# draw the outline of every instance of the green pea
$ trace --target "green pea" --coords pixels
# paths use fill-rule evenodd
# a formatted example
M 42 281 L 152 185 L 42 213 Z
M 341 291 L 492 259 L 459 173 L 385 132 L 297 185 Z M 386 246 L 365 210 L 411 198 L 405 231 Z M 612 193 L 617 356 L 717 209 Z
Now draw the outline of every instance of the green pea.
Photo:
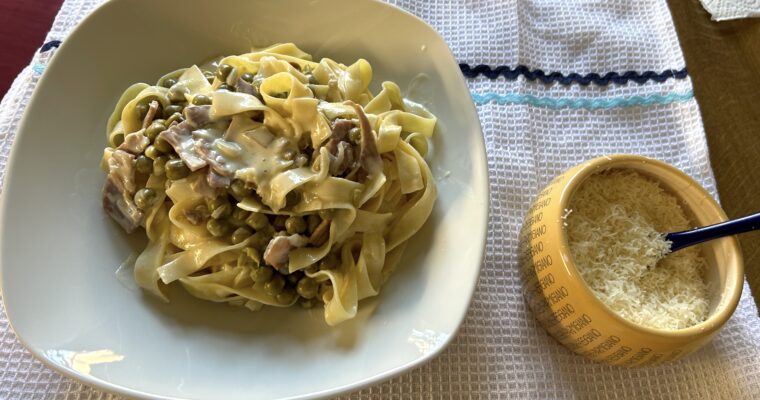
M 236 83 L 239 76 L 240 75 L 237 69 L 233 67 L 232 69 L 225 80 L 225 82 L 234 86 L 235 82 Z
M 252 234 L 252 233 L 249 229 L 244 227 L 239 227 L 241 228 L 238 228 L 232 233 L 231 238 L 231 242 L 234 244 L 238 244 L 244 241 L 253 235 Z
M 295 291 L 291 288 L 286 288 L 276 295 L 276 300 L 281 304 L 289 304 L 293 302 L 296 296 L 296 295 Z
M 282 231 L 278 231 L 274 233 L 273 237 L 283 237 L 288 236 L 287 232 L 283 230 Z
M 361 141 L 361 133 L 359 129 L 355 127 L 350 130 L 348 136 L 349 140 L 354 144 L 358 145 Z
M 157 138 L 157 136 L 167 128 L 163 120 L 156 120 L 146 129 L 144 133 L 147 138 L 152 142 Z
M 246 187 L 246 183 L 241 180 L 237 179 L 233 180 L 230 186 L 230 190 L 235 198 L 242 199 L 246 197 L 251 195 L 253 191 Z
M 248 255 L 251 258 L 256 260 L 260 259 L 260 255 L 258 251 L 254 248 L 250 247 L 245 247 L 243 250 L 244 254 Z
M 305 154 L 301 153 L 299 153 L 296 157 L 294 161 L 295 165 L 300 168 L 301 167 L 303 167 L 307 165 L 309 161 L 309 157 Z
M 246 222 L 249 226 L 258 231 L 263 229 L 269 225 L 269 221 L 266 215 L 262 213 L 258 213 L 254 212 L 246 219 Z
M 253 74 L 249 73 L 244 73 L 241 77 L 241 79 L 249 83 L 252 83 L 254 79 L 255 76 Z
M 190 171 L 181 159 L 172 159 L 167 161 L 165 165 L 165 170 L 167 178 L 171 180 L 177 180 L 185 178 L 189 175 Z
M 148 188 L 143 188 L 138 190 L 134 197 L 135 204 L 139 209 L 144 210 L 148 208 L 152 204 L 155 202 L 157 196 L 156 192 L 152 189 Z
M 328 253 L 319 263 L 319 268 L 322 270 L 329 270 L 334 268 L 338 266 L 339 261 L 337 257 L 334 253 Z
M 274 93 L 270 94 L 270 96 L 275 98 L 282 99 L 287 99 L 289 95 L 289 92 L 276 92 L 278 93 Z
M 286 276 L 287 281 L 292 284 L 297 284 L 304 275 L 302 271 L 296 271 L 287 275 Z
M 289 161 L 295 160 L 294 159 L 297 153 L 292 150 L 287 150 L 282 154 L 282 158 Z
M 167 119 L 167 120 L 171 118 L 175 113 L 179 113 L 181 114 L 184 109 L 184 106 L 177 104 L 173 104 L 166 107 L 163 112 L 163 117 Z
M 174 151 L 173 146 L 172 148 L 171 144 L 162 137 L 157 137 L 153 144 L 153 145 L 157 150 L 163 153 L 170 153 Z
M 195 105 L 208 105 L 212 104 L 212 99 L 209 97 L 205 95 L 196 95 L 193 99 L 192 104 Z
M 257 283 L 265 283 L 270 281 L 274 275 L 274 271 L 271 267 L 267 266 L 261 266 L 254 271 L 252 275 L 252 279 Z
M 214 209 L 211 214 L 211 217 L 215 219 L 224 219 L 230 217 L 232 213 L 232 205 L 228 203 L 225 203 Z
M 292 235 L 293 234 L 301 233 L 305 232 L 307 227 L 306 223 L 302 217 L 294 216 L 290 216 L 285 222 L 285 227 L 288 233 Z
M 149 105 L 142 103 L 138 103 L 135 107 L 138 117 L 139 120 L 143 120 L 147 114 L 149 109 Z
M 317 264 L 312 264 L 310 265 L 303 270 L 307 273 L 308 273 L 312 274 L 318 271 L 319 269 Z
M 245 266 L 253 268 L 258 268 L 258 264 L 260 259 L 260 255 L 259 251 L 254 248 L 250 247 L 244 247 L 242 251 L 238 258 L 237 262 L 239 266 Z
M 230 231 L 231 227 L 228 222 L 223 220 L 209 219 L 206 225 L 207 230 L 215 237 L 220 237 L 226 235 Z
M 209 212 L 213 212 L 214 210 L 220 206 L 229 202 L 226 196 L 222 195 L 207 200 L 207 204 L 208 206 Z
M 208 217 L 208 213 L 205 205 L 199 204 L 192 208 L 191 214 L 186 214 L 187 218 L 190 223 L 194 225 L 198 225 L 202 223 L 205 223 Z M 192 219 L 190 216 L 188 215 L 192 215 Z
M 161 82 L 160 81 L 160 86 L 167 88 L 170 88 L 177 83 L 177 80 L 173 78 L 168 78 Z
M 178 123 L 183 121 L 184 119 L 181 112 L 177 112 L 173 114 L 168 118 L 167 118 L 165 123 L 167 127 L 171 126 L 172 123 L 176 122 Z
M 154 115 L 154 120 L 159 119 L 157 120 L 161 120 L 161 118 L 163 115 L 163 106 L 159 103 L 156 109 L 156 113 Z
M 238 227 L 242 227 L 246 226 L 246 220 L 251 213 L 238 207 L 234 207 L 231 215 L 229 221 L 232 225 Z
M 184 95 L 190 91 L 184 86 L 173 87 L 173 88 L 169 90 L 168 95 L 169 100 L 173 103 L 181 103 L 186 101 L 186 96 Z
M 264 251 L 269 242 L 272 236 L 260 231 L 253 234 L 249 240 L 249 245 L 255 248 L 260 251 Z
M 153 174 L 157 176 L 163 176 L 165 173 L 165 165 L 168 160 L 169 160 L 168 156 L 164 155 L 162 155 L 153 159 Z
M 136 158 L 135 167 L 137 171 L 143 174 L 150 175 L 153 171 L 153 160 L 149 158 L 144 155 L 141 155 Z
M 238 256 L 237 263 L 238 267 L 246 267 L 252 269 L 251 276 L 259 267 L 258 260 L 250 258 L 247 254 L 242 253 Z
M 125 135 L 122 133 L 118 133 L 112 136 L 112 147 L 116 148 L 120 146 L 125 140 Z
M 314 298 L 317 294 L 318 290 L 318 284 L 315 279 L 308 277 L 302 277 L 298 282 L 296 289 L 298 294 L 306 299 Z
M 316 304 L 316 300 L 314 299 L 302 299 L 299 302 L 299 304 L 302 308 L 306 309 L 310 309 L 314 307 Z
M 218 68 L 215 77 L 221 81 L 225 81 L 232 70 L 233 68 L 231 65 L 227 64 L 221 64 Z
M 274 217 L 274 221 L 272 223 L 272 227 L 276 230 L 280 231 L 285 229 L 285 221 L 289 220 L 287 215 L 278 215 Z
M 307 217 L 307 230 L 310 234 L 314 232 L 314 231 L 322 221 L 320 217 L 316 214 L 309 214 Z
M 151 145 L 150 145 L 144 150 L 144 155 L 151 159 L 155 160 L 158 157 L 162 155 L 162 154 L 155 146 Z
M 275 230 L 271 225 L 267 225 L 260 231 L 264 234 L 267 235 L 270 239 L 275 236 Z
M 271 296 L 275 296 L 281 292 L 285 286 L 285 280 L 282 275 L 278 274 L 274 274 L 272 278 L 269 281 L 265 283 L 264 288 L 265 292 Z
M 233 92 L 234 90 L 233 88 L 225 83 L 222 83 L 217 89 L 217 90 L 221 90 Z
M 328 301 L 332 298 L 333 293 L 333 289 L 334 290 L 330 281 L 327 281 L 319 286 L 318 296 L 320 300 L 324 300 L 326 297 Z

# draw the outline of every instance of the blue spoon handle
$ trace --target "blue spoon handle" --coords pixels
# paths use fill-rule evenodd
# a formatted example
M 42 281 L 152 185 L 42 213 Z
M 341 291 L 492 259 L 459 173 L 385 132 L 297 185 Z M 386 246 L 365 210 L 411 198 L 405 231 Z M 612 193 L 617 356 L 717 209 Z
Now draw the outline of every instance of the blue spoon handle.
M 676 251 L 686 247 L 710 240 L 760 229 L 760 213 L 756 213 L 751 215 L 713 225 L 698 228 L 691 230 L 666 234 L 665 238 L 672 242 L 671 251 Z

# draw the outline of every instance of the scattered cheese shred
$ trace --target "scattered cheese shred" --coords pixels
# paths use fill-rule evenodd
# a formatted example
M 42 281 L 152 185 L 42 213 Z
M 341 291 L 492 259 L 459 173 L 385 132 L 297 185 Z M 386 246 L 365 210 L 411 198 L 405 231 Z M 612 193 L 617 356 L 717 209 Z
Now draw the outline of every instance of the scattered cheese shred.
M 611 170 L 590 176 L 577 190 L 569 202 L 572 213 L 566 212 L 567 228 L 572 256 L 583 278 L 596 296 L 611 309 L 627 320 L 653 328 L 673 330 L 689 327 L 705 320 L 709 312 L 708 290 L 704 280 L 706 263 L 698 247 L 687 248 L 662 257 L 668 252 L 670 243 L 665 240 L 661 233 L 690 229 L 690 224 L 675 197 L 663 190 L 656 182 L 633 171 Z

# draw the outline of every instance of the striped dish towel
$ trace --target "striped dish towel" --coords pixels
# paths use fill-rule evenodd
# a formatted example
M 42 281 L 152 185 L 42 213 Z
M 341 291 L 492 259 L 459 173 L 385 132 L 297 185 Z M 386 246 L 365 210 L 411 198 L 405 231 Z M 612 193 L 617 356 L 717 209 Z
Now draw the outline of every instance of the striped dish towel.
M 568 0 L 564 1 L 536 0 L 395 0 L 391 2 L 426 20 L 444 36 L 461 64 L 484 128 L 490 174 L 491 204 L 487 253 L 478 286 L 468 316 L 451 346 L 432 362 L 406 374 L 347 396 L 355 399 L 563 398 L 604 399 L 610 398 L 739 399 L 760 398 L 760 321 L 747 287 L 735 315 L 715 339 L 701 351 L 678 362 L 650 368 L 628 369 L 595 364 L 568 351 L 545 333 L 527 309 L 521 295 L 516 256 L 517 234 L 523 215 L 540 188 L 564 169 L 596 156 L 613 153 L 634 153 L 661 159 L 685 171 L 717 197 L 700 114 L 665 0 Z M 57 375 L 32 358 L 15 339 L 4 314 L 0 315 L 0 399 L 103 399 L 113 397 Z M 49 34 L 48 43 L 20 75 L 0 105 L 0 164 L 3 168 L 21 116 L 33 88 L 60 40 L 101 1 L 97 0 L 66 0 Z

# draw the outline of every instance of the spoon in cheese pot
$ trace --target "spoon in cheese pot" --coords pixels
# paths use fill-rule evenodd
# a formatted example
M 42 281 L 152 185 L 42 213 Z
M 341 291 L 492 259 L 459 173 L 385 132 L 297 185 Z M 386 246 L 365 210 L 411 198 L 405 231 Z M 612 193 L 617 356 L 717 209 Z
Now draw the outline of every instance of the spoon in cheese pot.
M 673 252 L 684 248 L 710 240 L 756 230 L 760 229 L 760 213 L 756 213 L 750 215 L 716 224 L 684 231 L 664 234 L 664 238 L 671 243 L 669 252 Z

